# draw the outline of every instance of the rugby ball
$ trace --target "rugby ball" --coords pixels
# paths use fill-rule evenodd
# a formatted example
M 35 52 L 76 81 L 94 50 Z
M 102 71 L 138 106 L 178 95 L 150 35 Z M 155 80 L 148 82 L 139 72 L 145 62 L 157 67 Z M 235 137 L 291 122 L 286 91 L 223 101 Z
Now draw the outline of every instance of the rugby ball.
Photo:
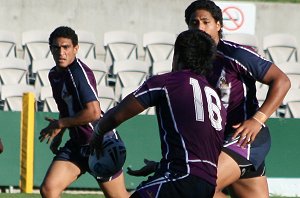
M 105 178 L 113 176 L 115 174 L 122 169 L 126 159 L 126 149 L 124 144 L 122 140 L 121 139 L 117 139 L 113 137 L 105 137 L 103 141 L 103 148 L 102 155 L 99 156 L 99 159 L 97 159 L 95 152 L 89 156 L 89 167 L 93 176 L 98 177 Z

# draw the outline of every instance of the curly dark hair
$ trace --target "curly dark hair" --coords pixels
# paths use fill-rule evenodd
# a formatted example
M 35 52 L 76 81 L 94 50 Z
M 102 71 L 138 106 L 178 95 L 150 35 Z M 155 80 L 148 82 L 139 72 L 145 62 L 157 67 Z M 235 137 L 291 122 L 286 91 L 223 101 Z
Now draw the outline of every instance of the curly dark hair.
M 211 73 L 213 60 L 216 54 L 217 49 L 214 40 L 208 34 L 203 31 L 197 29 L 188 30 L 183 32 L 179 34 L 175 42 L 175 49 L 174 54 L 177 58 L 178 63 L 182 64 L 184 69 L 190 69 L 196 73 L 203 75 L 207 75 Z
M 73 46 L 79 45 L 78 44 L 78 37 L 74 30 L 72 28 L 65 26 L 59 26 L 61 27 L 57 27 L 50 35 L 49 40 L 49 45 L 51 46 L 53 44 L 54 40 L 60 37 L 71 39 L 72 41 Z
M 213 1 L 209 0 L 197 0 L 193 2 L 186 8 L 185 13 L 185 21 L 188 26 L 193 13 L 197 10 L 201 9 L 210 12 L 215 21 L 220 23 L 221 27 L 220 31 L 219 32 L 219 37 L 222 38 L 222 34 L 223 20 L 222 11 Z

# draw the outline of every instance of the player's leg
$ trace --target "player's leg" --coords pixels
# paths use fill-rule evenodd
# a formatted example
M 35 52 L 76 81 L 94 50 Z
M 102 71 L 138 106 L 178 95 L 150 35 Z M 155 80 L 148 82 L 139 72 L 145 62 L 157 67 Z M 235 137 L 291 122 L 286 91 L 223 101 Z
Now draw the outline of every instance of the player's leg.
M 234 197 L 243 198 L 251 198 L 255 197 L 264 198 L 269 198 L 269 194 L 267 180 L 266 176 L 261 176 L 259 177 L 249 178 L 241 179 L 236 182 L 233 185 L 232 183 L 231 190 L 233 191 Z
M 127 198 L 131 195 L 127 192 L 125 185 L 125 181 L 123 172 L 115 178 L 109 181 L 100 183 L 100 182 L 98 183 L 104 194 L 106 198 Z
M 64 161 L 56 160 L 57 161 L 53 161 L 48 170 L 41 186 L 40 189 L 41 196 L 44 198 L 58 198 L 66 187 L 68 187 L 71 183 L 77 179 L 81 172 L 79 168 L 73 163 L 68 161 Z
M 227 154 L 226 153 L 222 151 L 219 156 L 217 172 L 217 184 L 214 196 L 214 198 L 224 198 L 228 197 L 222 192 L 223 189 L 239 179 L 241 174 L 240 168 L 239 167 L 236 161 Z

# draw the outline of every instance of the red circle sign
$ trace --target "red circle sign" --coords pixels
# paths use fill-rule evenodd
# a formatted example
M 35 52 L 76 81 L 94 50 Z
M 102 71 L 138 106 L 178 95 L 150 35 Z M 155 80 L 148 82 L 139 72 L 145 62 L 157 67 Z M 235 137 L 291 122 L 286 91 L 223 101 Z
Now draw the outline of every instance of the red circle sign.
M 243 13 L 239 8 L 235 7 L 228 7 L 223 9 L 223 20 L 224 28 L 230 31 L 238 30 L 243 24 L 244 22 L 244 15 Z

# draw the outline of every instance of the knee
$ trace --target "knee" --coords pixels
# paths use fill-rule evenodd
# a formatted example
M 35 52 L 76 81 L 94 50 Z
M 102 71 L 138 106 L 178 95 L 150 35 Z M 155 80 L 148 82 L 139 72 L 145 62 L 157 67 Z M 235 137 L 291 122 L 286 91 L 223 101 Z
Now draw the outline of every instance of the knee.
M 43 183 L 40 187 L 39 189 L 41 197 L 44 198 L 46 198 L 59 197 L 60 193 L 60 192 L 56 190 L 56 188 L 52 185 L 50 184 L 52 183 Z

